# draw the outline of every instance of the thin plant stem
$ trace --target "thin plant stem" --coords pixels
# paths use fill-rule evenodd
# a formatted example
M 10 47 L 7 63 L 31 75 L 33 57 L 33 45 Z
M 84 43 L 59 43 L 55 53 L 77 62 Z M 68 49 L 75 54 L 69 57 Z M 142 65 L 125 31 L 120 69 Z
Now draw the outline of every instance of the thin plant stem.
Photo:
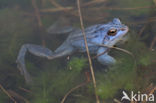
M 114 49 L 124 52 L 132 56 L 133 58 L 134 56 L 130 51 L 120 48 L 117 47 L 113 47 L 107 46 L 103 44 L 99 44 L 91 42 L 89 42 L 98 46 L 106 47 L 112 49 L 110 48 Z M 94 57 L 95 58 L 104 54 L 106 53 L 104 52 Z M 107 52 L 107 51 L 106 50 L 106 52 Z
M 89 62 L 90 69 L 92 77 L 94 89 L 95 94 L 96 98 L 96 103 L 100 103 L 99 98 L 96 92 L 97 86 L 96 85 L 96 81 L 93 68 L 92 63 L 92 62 L 89 50 L 86 37 L 84 28 L 82 16 L 81 11 L 80 4 L 80 0 L 77 0 L 78 13 L 79 13 L 80 20 L 81 30 L 82 28 L 82 33 L 84 37 L 85 45 L 86 49 Z
M 23 103 L 30 103 L 27 99 L 22 96 L 14 91 L 10 90 L 7 90 L 8 93 L 13 97 L 19 99 L 17 100 L 21 100 L 25 102 Z
M 0 88 L 11 100 L 15 103 L 17 103 L 15 99 L 11 96 L 7 90 L 0 84 Z
M 50 0 L 51 4 L 52 4 L 56 7 L 58 8 L 65 9 L 64 7 L 63 7 L 54 0 Z
M 114 102 L 117 103 L 121 103 L 119 100 L 115 99 L 114 98 Z
M 40 31 L 43 29 L 43 25 L 41 20 L 40 11 L 36 3 L 36 0 L 32 0 L 32 5 L 34 9 L 35 14 L 38 24 Z M 45 41 L 43 37 L 44 37 L 40 32 L 40 37 L 42 41 L 41 41 L 43 46 L 45 46 Z
M 88 82 L 83 82 L 85 83 L 82 83 L 73 88 L 68 92 L 66 94 L 61 101 L 61 103 L 64 103 L 66 99 L 69 95 L 70 94 L 77 89 L 86 85 Z
M 38 23 L 39 27 L 42 27 L 41 17 L 39 11 L 38 6 L 37 8 L 36 0 L 32 0 L 32 5 L 34 9 L 35 13 Z
M 156 90 L 156 86 L 154 87 L 153 87 L 150 91 L 148 95 L 148 99 L 149 97 L 149 95 L 154 93 Z M 144 100 L 142 103 L 146 103 L 148 102 Z
M 152 50 L 156 42 L 156 38 L 155 36 L 151 43 L 150 48 L 150 50 Z

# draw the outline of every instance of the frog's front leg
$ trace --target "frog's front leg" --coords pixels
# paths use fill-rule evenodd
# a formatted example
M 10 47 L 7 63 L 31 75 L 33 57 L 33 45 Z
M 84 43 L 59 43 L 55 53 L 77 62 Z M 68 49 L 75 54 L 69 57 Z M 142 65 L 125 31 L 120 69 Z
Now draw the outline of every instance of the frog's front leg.
M 42 46 L 31 44 L 24 44 L 21 48 L 18 55 L 16 62 L 17 62 L 17 65 L 21 73 L 24 77 L 27 83 L 30 83 L 32 81 L 29 73 L 27 72 L 25 64 L 25 58 L 24 58 L 27 51 L 37 56 L 44 57 L 48 59 L 52 59 L 68 55 L 72 53 L 74 49 L 71 46 L 67 45 L 64 43 L 63 45 L 59 47 L 56 51 L 52 52 L 50 49 L 42 47 Z
M 100 56 L 97 57 L 97 59 L 100 63 L 104 65 L 108 65 L 115 64 L 116 60 L 112 57 L 110 55 L 109 56 L 107 52 L 105 53 L 103 52 L 107 51 L 108 48 L 100 47 L 97 52 L 97 55 L 100 55 Z M 101 55 L 100 54 L 104 53 L 105 54 Z

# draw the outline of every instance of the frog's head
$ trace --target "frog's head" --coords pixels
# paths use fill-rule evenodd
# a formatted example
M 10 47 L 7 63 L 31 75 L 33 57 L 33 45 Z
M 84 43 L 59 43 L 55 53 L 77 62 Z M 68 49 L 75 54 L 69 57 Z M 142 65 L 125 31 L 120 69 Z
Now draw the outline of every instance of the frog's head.
M 106 34 L 104 38 L 104 41 L 103 41 L 106 46 L 112 46 L 119 42 L 120 41 L 121 41 L 125 38 L 126 34 L 128 31 L 129 30 L 127 26 L 121 23 L 121 22 L 118 18 L 114 18 L 112 22 L 110 22 L 105 26 L 106 28 L 106 33 L 105 31 Z

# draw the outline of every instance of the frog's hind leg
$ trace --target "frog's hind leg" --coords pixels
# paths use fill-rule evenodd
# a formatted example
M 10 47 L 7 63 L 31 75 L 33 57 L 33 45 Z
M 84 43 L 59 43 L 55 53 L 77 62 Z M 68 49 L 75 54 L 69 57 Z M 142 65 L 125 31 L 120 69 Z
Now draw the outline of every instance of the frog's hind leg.
M 71 44 L 69 44 L 65 42 L 53 52 L 53 55 L 48 57 L 48 59 L 51 59 L 49 60 L 57 58 L 68 55 L 72 54 L 75 50 L 72 46 L 69 45 Z
M 17 62 L 17 65 L 21 73 L 24 77 L 27 83 L 30 83 L 32 81 L 29 73 L 27 72 L 25 64 L 25 58 L 24 58 L 27 51 L 37 56 L 44 57 L 48 59 L 53 59 L 64 56 L 71 54 L 73 51 L 74 50 L 73 47 L 70 46 L 65 44 L 61 45 L 55 52 L 53 52 L 49 49 L 38 45 L 30 44 L 24 44 L 21 48 L 18 55 L 16 62 Z

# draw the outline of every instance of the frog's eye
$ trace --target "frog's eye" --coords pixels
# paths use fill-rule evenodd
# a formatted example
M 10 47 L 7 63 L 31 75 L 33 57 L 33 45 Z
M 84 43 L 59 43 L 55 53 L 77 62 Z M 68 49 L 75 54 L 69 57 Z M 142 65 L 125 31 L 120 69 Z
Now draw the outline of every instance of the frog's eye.
M 117 29 L 110 29 L 107 34 L 110 36 L 115 36 L 117 33 Z

